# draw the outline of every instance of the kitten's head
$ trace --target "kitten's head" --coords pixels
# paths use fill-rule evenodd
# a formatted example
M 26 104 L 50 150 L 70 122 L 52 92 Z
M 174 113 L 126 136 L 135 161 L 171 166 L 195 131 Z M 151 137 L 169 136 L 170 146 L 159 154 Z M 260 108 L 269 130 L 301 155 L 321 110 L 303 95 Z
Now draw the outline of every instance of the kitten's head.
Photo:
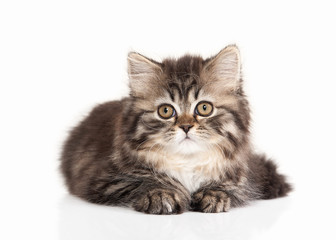
M 166 59 L 160 63 L 147 58 L 137 53 L 131 52 L 128 57 L 128 69 L 130 81 L 131 96 L 133 100 L 132 111 L 134 118 L 134 128 L 131 134 L 135 149 L 160 149 L 171 153 L 186 154 L 196 154 L 214 148 L 220 148 L 228 158 L 247 140 L 249 124 L 249 115 L 248 104 L 242 91 L 241 68 L 239 51 L 237 47 L 231 45 L 222 50 L 215 56 L 204 60 L 200 57 L 186 55 L 178 59 Z

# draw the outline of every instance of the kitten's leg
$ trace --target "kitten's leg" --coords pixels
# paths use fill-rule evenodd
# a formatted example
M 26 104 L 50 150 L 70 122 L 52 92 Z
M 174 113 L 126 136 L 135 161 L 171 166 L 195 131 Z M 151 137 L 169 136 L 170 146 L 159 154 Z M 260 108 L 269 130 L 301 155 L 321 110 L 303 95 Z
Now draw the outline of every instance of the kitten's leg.
M 292 189 L 291 185 L 287 182 L 285 176 L 277 172 L 277 168 L 274 162 L 268 159 L 262 155 L 253 154 L 250 159 L 249 164 L 250 173 L 249 174 L 249 179 L 255 187 L 259 192 L 261 199 L 269 199 L 286 196 Z
M 179 214 L 185 211 L 189 208 L 189 202 L 191 201 L 177 190 L 161 188 L 156 188 L 149 190 L 138 198 L 134 198 L 137 200 L 133 202 L 133 208 L 138 211 L 153 214 Z
M 209 213 L 214 213 L 225 212 L 229 210 L 231 206 L 231 200 L 227 193 L 223 190 L 219 189 L 208 188 L 204 188 L 194 193 L 192 199 L 192 203 L 191 205 L 193 210 L 196 211 L 204 212 Z
M 97 179 L 91 182 L 90 189 L 85 198 L 91 202 L 112 205 L 118 205 L 131 207 L 138 211 L 153 214 L 178 214 L 188 210 L 190 203 L 190 196 L 186 189 L 179 183 L 164 175 L 153 174 L 146 172 L 136 172 L 123 175 L 118 175 L 113 177 L 108 177 L 105 179 Z
M 228 179 L 222 183 L 215 182 L 209 183 L 201 188 L 193 194 L 191 204 L 193 211 L 210 212 L 222 212 L 227 211 L 231 207 L 241 206 L 247 203 L 248 201 L 256 199 L 270 199 L 285 196 L 292 190 L 291 186 L 286 180 L 285 176 L 278 173 L 275 165 L 272 161 L 267 159 L 262 155 L 252 154 L 249 160 L 249 168 L 246 180 L 244 184 L 236 184 Z
M 192 199 L 191 206 L 192 210 L 197 211 L 210 213 L 227 212 L 230 208 L 244 205 L 251 199 L 251 195 L 250 190 L 247 185 L 240 185 L 234 184 L 230 179 L 225 182 L 220 183 L 218 182 L 212 182 L 207 184 L 203 186 L 199 189 L 193 194 Z

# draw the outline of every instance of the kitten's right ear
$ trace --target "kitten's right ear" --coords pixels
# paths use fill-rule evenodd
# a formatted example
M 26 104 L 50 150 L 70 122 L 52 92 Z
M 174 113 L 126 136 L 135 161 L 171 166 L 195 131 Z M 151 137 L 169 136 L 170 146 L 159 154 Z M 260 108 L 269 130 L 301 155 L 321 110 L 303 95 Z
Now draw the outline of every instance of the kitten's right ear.
M 160 64 L 135 52 L 130 52 L 128 55 L 128 67 L 129 83 L 131 91 L 131 95 L 137 97 L 145 97 L 152 93 L 158 87 L 158 83 L 159 77 L 162 73 L 162 69 Z

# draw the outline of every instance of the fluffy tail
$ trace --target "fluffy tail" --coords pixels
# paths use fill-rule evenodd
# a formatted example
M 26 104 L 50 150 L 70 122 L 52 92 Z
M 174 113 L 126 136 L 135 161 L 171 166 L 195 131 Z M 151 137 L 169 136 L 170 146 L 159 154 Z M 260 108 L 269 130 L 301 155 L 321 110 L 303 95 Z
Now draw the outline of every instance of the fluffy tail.
M 276 164 L 271 160 L 266 158 L 264 155 L 260 155 L 254 154 L 251 158 L 249 163 L 250 175 L 250 179 L 258 190 L 260 194 L 260 199 L 271 199 L 285 196 L 293 189 L 291 185 L 286 181 L 286 177 L 283 175 L 278 173 Z

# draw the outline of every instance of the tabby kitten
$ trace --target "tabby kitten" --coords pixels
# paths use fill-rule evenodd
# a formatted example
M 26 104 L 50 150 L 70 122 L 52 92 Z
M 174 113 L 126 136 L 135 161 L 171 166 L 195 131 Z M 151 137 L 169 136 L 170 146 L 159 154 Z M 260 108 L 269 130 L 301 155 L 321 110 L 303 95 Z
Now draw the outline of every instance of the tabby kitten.
M 232 207 L 241 206 L 254 199 L 269 199 L 284 196 L 292 189 L 283 176 L 277 173 L 275 164 L 263 156 L 254 153 L 249 139 L 250 113 L 248 103 L 242 87 L 242 77 L 239 51 L 236 46 L 230 45 L 213 57 L 204 60 L 200 57 L 187 55 L 178 59 L 167 59 L 159 63 L 132 51 L 128 56 L 128 65 L 130 96 L 118 101 L 108 102 L 95 107 L 86 119 L 73 129 L 64 145 L 61 161 L 61 167 L 70 193 L 94 203 L 132 207 L 137 211 L 154 214 L 170 214 L 181 213 L 187 210 L 214 213 L 227 211 Z

